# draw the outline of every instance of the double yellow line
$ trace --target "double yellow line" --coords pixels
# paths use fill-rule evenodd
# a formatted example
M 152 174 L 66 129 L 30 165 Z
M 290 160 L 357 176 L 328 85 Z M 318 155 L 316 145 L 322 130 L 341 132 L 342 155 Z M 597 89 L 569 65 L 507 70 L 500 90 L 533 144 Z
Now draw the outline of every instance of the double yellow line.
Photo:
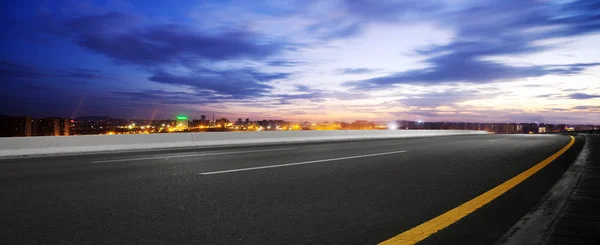
M 548 165 L 568 150 L 575 143 L 575 138 L 571 136 L 571 140 L 566 146 L 546 159 L 516 176 L 473 199 L 451 210 L 409 230 L 380 243 L 380 245 L 402 245 L 415 244 L 425 239 L 435 233 L 445 228 L 470 214 L 493 200 L 519 184 Z

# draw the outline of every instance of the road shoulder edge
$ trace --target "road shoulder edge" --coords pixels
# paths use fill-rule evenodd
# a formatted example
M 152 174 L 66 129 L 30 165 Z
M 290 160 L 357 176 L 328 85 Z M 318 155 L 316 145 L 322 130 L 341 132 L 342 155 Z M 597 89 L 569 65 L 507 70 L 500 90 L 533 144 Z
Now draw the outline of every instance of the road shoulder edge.
M 585 143 L 577 158 L 573 163 L 555 184 L 533 209 L 514 225 L 499 239 L 493 245 L 517 244 L 524 245 L 533 245 L 541 244 L 551 232 L 555 222 L 560 218 L 561 212 L 566 205 L 569 198 L 577 187 L 586 169 L 590 152 L 590 138 L 587 134 L 582 134 L 585 138 Z

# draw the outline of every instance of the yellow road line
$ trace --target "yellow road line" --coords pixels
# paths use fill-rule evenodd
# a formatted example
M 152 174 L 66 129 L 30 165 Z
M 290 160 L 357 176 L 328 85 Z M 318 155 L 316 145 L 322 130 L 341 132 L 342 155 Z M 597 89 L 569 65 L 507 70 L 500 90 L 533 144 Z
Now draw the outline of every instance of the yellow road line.
M 546 159 L 525 171 L 479 196 L 453 209 L 422 224 L 400 234 L 378 244 L 381 245 L 401 245 L 415 244 L 425 239 L 431 235 L 445 228 L 463 218 L 519 184 L 534 174 L 548 165 L 557 158 L 568 150 L 575 143 L 575 138 L 571 136 L 571 140 L 566 146 Z

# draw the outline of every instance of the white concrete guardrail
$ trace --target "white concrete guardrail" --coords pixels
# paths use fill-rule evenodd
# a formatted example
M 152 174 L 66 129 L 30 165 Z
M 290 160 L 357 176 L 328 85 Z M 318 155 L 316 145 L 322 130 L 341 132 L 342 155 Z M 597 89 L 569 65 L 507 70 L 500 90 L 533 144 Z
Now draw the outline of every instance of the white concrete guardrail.
M 282 143 L 294 143 L 328 141 L 336 141 L 389 138 L 421 137 L 432 136 L 488 134 L 484 131 L 462 130 L 333 130 L 331 131 L 277 131 L 255 132 L 213 132 L 191 133 L 174 133 L 130 135 L 98 135 L 27 137 L 0 138 L 0 158 L 55 155 L 100 152 L 109 152 L 174 148 L 247 145 Z

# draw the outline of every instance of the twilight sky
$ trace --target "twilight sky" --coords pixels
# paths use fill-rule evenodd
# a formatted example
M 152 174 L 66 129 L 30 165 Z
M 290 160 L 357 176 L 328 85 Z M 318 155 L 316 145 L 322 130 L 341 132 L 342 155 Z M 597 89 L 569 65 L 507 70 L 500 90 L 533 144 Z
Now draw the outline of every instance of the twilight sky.
M 180 0 L 176 1 L 20 0 L 0 2 L 0 27 L 3 34 L 0 40 L 0 114 L 16 116 L 108 116 L 124 118 L 162 119 L 180 114 L 196 117 L 216 113 L 218 117 L 262 119 L 284 119 L 292 121 L 375 120 L 396 120 L 575 123 L 600 124 L 600 1 L 526 0 L 468 1 L 462 0 L 432 1 L 345 0 L 203 1 Z

